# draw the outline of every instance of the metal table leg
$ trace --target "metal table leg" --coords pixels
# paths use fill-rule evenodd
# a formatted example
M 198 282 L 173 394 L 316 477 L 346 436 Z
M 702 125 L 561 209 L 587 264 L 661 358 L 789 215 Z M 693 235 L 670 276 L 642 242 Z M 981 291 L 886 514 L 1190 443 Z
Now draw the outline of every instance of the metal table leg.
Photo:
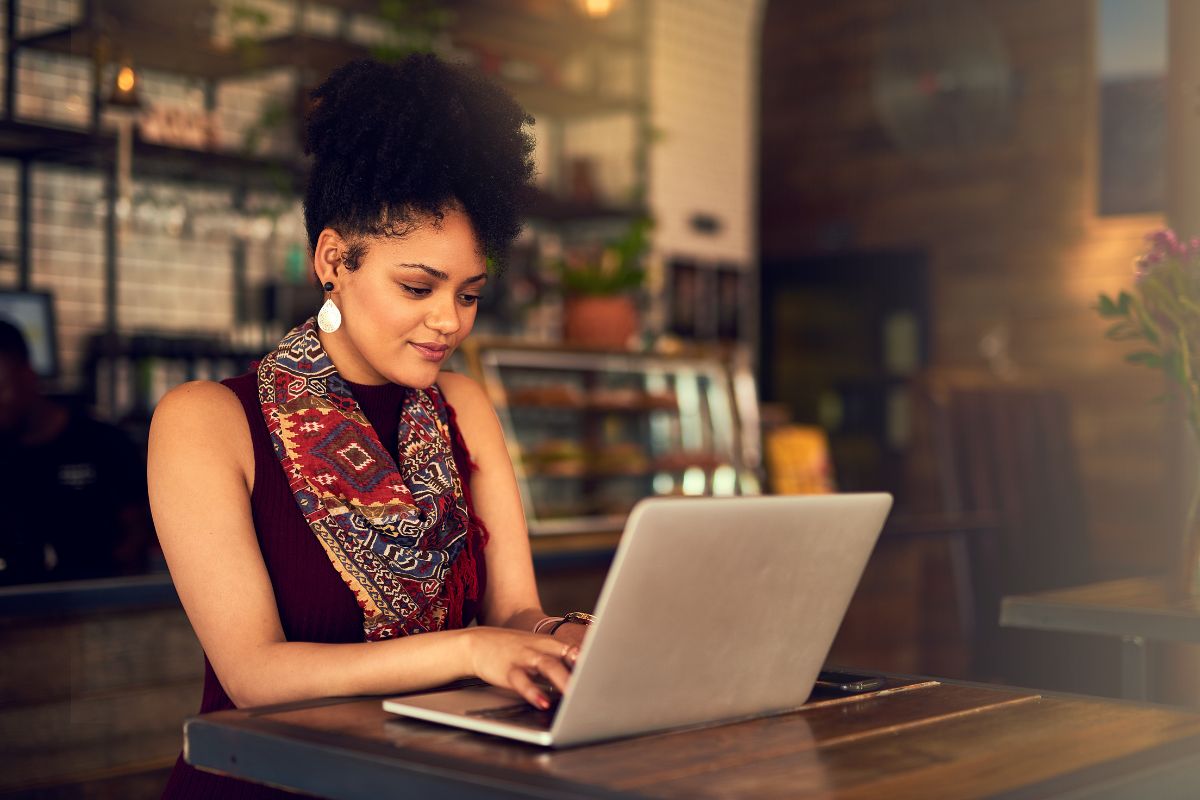
M 1146 643 L 1144 638 L 1140 636 L 1123 636 L 1121 650 L 1121 693 L 1123 698 L 1127 699 L 1143 701 L 1147 700 L 1147 663 Z

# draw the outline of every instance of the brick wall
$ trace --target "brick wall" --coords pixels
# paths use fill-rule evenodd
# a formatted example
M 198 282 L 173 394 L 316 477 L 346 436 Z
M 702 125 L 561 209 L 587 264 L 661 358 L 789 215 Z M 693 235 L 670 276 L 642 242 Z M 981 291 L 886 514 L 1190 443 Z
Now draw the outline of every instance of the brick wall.
M 246 282 L 249 287 L 282 274 L 285 255 L 294 244 L 304 244 L 302 221 L 295 198 L 269 198 L 248 202 L 246 211 L 235 211 L 230 188 L 134 179 L 132 205 L 124 227 L 118 261 L 117 318 L 121 332 L 192 332 L 222 337 L 235 336 L 233 249 L 237 237 L 247 240 Z M 104 185 L 99 171 L 35 164 L 32 171 L 32 289 L 54 291 L 59 325 L 59 344 L 63 367 L 62 389 L 81 389 L 85 341 L 104 323 Z M 84 59 L 27 49 L 19 54 L 15 114 L 17 119 L 83 129 L 87 126 L 92 85 L 90 66 Z M 220 147 L 234 152 L 244 146 L 246 130 L 257 123 L 267 102 L 291 102 L 295 82 L 287 72 L 273 71 L 220 84 L 215 107 L 221 128 Z M 145 104 L 200 111 L 205 107 L 203 83 L 187 76 L 141 70 L 139 90 Z M 77 0 L 28 0 L 21 4 L 17 31 L 25 36 L 77 18 L 81 7 Z M 0 230 L 6 255 L 16 253 L 17 165 L 0 158 Z M 5 260 L 0 263 L 0 282 L 9 287 L 17 283 L 17 265 Z M 284 137 L 266 137 L 258 152 L 277 152 L 290 144 Z
M 765 1 L 713 0 L 654 0 L 650 25 L 650 93 L 654 142 L 650 150 L 649 201 L 656 216 L 655 249 L 665 256 L 689 256 L 706 261 L 723 260 L 745 266 L 755 263 L 757 246 L 755 210 L 757 195 L 757 73 L 761 14 Z M 696 232 L 688 223 L 697 212 L 718 217 L 722 226 L 713 236 Z

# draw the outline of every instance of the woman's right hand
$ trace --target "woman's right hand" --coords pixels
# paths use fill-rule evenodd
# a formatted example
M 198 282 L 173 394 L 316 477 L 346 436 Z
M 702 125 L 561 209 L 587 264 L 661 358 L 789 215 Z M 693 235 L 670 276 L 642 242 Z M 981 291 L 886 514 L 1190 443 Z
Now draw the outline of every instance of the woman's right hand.
M 542 677 L 561 693 L 565 691 L 571 667 L 578 656 L 578 648 L 546 635 L 495 627 L 480 626 L 467 629 L 468 656 L 472 674 L 492 685 L 513 690 L 533 706 L 545 710 L 551 706 L 544 692 L 535 682 L 535 678 Z

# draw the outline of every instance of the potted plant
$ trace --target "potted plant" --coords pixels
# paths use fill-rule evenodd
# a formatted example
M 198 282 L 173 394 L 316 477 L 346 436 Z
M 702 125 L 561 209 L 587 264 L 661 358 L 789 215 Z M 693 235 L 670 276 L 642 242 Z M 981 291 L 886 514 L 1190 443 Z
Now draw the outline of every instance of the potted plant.
M 1177 392 L 1192 435 L 1200 440 L 1200 238 L 1183 239 L 1167 228 L 1148 235 L 1149 249 L 1136 261 L 1133 291 L 1121 291 L 1114 296 L 1101 294 L 1095 308 L 1110 324 L 1105 334 L 1112 340 L 1138 343 L 1139 348 L 1125 357 L 1127 362 L 1163 371 Z M 1170 585 L 1176 594 L 1191 598 L 1200 597 L 1200 485 L 1193 487 L 1183 527 L 1179 533 L 1177 566 Z
M 640 218 L 633 221 L 623 236 L 602 246 L 597 253 L 572 253 L 558 263 L 564 300 L 564 338 L 568 342 L 590 346 L 618 349 L 627 347 L 640 330 L 636 294 L 646 281 L 646 271 L 643 261 L 652 224 L 649 218 Z

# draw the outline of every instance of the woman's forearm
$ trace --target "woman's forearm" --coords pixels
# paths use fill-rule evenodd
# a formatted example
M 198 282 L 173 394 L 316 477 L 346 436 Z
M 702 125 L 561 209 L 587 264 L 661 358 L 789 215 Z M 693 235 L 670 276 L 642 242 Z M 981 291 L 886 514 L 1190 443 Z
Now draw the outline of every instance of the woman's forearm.
M 552 634 L 550 630 L 556 626 L 546 625 L 536 632 L 552 635 L 557 640 L 570 645 L 581 646 L 587 631 L 587 626 L 575 624 L 558 625 Z M 522 630 L 532 631 L 536 624 L 547 616 L 540 606 L 527 608 L 511 615 L 505 627 Z
M 332 644 L 301 642 L 281 642 L 264 645 L 227 675 L 218 673 L 222 684 L 237 707 L 250 707 L 331 696 L 399 693 L 437 686 L 472 675 L 469 629 L 415 635 L 379 642 Z
M 501 627 L 527 631 L 531 631 L 536 623 L 548 615 L 538 606 L 531 606 L 519 610 L 511 614 L 501 623 Z

